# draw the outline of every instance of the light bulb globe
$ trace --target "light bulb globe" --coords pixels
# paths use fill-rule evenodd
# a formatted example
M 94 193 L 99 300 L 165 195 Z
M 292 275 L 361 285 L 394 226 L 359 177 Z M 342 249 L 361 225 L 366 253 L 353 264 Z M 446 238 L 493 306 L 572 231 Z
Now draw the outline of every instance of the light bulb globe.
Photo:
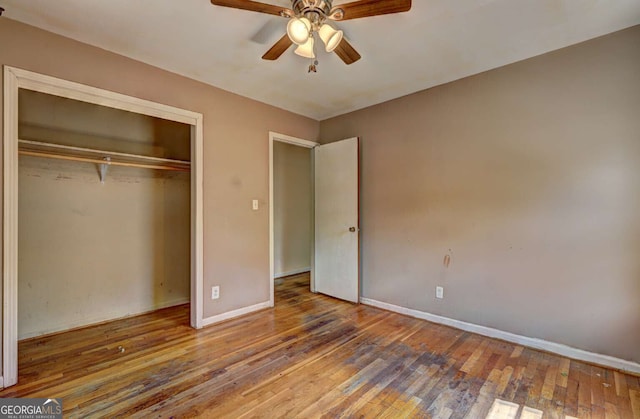
M 289 37 L 292 42 L 298 45 L 302 45 L 306 43 L 309 38 L 312 25 L 310 21 L 305 17 L 299 18 L 291 18 L 287 26 L 287 33 Z
M 314 39 L 313 37 L 309 37 L 306 43 L 297 47 L 294 52 L 298 55 L 307 58 L 311 58 L 311 59 L 315 58 L 314 47 Z
M 339 45 L 343 38 L 343 31 L 335 29 L 328 24 L 323 24 L 320 28 L 318 32 L 319 35 L 325 45 L 325 50 L 328 52 L 332 52 Z

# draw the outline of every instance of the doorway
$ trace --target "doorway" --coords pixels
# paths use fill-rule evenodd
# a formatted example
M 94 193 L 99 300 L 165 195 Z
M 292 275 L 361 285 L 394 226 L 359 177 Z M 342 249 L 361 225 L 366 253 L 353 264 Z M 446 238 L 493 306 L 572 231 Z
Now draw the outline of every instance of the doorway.
M 0 385 L 6 387 L 16 384 L 18 375 L 18 312 L 17 308 L 18 296 L 18 158 L 18 100 L 19 90 L 23 89 L 167 120 L 190 125 L 190 158 L 191 162 L 190 179 L 191 198 L 190 209 L 190 285 L 191 327 L 200 328 L 203 324 L 203 223 L 202 178 L 203 119 L 202 114 L 120 94 L 16 68 L 4 66 L 4 108 L 3 155 L 3 245 L 2 256 L 3 260 L 2 273 L 3 277 L 2 348 L 2 374 Z
M 314 256 L 313 201 L 313 166 L 312 149 L 320 144 L 314 142 L 276 133 L 269 132 L 269 222 L 270 244 L 269 248 L 270 268 L 270 306 L 275 304 L 275 280 L 280 277 L 300 273 L 308 270 L 310 274 L 310 289 L 314 293 Z M 287 198 L 289 210 L 295 210 L 295 206 L 300 204 L 305 206 L 308 201 L 308 217 L 296 217 L 289 229 L 282 225 L 287 213 L 287 208 L 278 208 L 278 204 L 285 204 L 282 193 L 276 193 L 278 183 L 282 184 L 287 179 L 278 179 L 282 174 L 279 168 L 278 157 L 283 157 L 283 152 L 295 158 L 300 158 L 300 154 L 297 149 L 307 150 L 308 154 L 308 182 L 293 182 L 292 186 L 308 196 L 297 202 L 296 197 L 291 195 Z M 301 224 L 308 223 L 306 231 L 300 231 Z M 300 253 L 300 249 L 308 254 L 306 258 Z M 292 150 L 282 146 L 292 146 Z M 289 238 L 288 244 L 283 241 Z M 307 243 L 299 243 L 300 239 Z M 279 162 L 286 165 L 285 161 Z
M 360 294 L 360 247 L 359 208 L 359 138 L 356 137 L 321 145 L 317 143 L 276 133 L 270 132 L 269 151 L 269 224 L 270 238 L 269 247 L 270 269 L 270 307 L 275 304 L 274 287 L 275 270 L 274 209 L 274 143 L 281 142 L 313 149 L 310 167 L 312 173 L 311 194 L 313 203 L 311 211 L 313 226 L 310 231 L 310 290 L 343 300 L 359 303 Z

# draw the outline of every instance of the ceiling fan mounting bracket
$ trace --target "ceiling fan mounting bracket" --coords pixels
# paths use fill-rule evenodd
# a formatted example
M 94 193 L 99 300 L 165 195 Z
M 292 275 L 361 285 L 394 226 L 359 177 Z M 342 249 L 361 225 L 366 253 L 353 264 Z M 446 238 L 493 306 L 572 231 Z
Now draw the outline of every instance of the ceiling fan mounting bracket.
M 325 20 L 331 16 L 332 0 L 292 0 L 292 9 L 296 17 L 301 17 L 303 16 L 310 20 L 314 26 L 320 26 Z

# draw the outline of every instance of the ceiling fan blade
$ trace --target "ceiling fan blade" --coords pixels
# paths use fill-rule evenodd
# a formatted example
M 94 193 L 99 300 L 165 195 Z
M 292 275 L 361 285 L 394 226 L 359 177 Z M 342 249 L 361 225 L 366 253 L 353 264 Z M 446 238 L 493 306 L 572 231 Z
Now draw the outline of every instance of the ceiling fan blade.
M 282 38 L 275 43 L 262 57 L 262 59 L 267 60 L 275 60 L 279 58 L 293 43 L 286 33 Z
M 293 12 L 289 9 L 274 5 L 248 0 L 210 0 L 213 5 L 257 12 L 281 16 L 294 16 Z
M 380 15 L 397 13 L 409 11 L 411 8 L 412 4 L 411 0 L 360 0 L 349 3 L 338 5 L 335 6 L 333 10 L 339 9 L 343 9 L 343 16 L 340 20 L 348 20 Z
M 346 39 L 343 38 L 339 45 L 338 45 L 334 51 L 343 61 L 345 64 L 349 65 L 359 60 L 361 56 Z

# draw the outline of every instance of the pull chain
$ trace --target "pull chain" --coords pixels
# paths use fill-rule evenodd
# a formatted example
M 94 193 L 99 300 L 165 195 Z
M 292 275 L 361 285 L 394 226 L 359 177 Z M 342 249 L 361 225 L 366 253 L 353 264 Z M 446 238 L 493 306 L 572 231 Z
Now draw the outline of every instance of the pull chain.
M 310 64 L 308 69 L 308 73 L 315 73 L 317 72 L 317 68 L 318 62 L 317 60 L 312 60 L 311 64 Z

